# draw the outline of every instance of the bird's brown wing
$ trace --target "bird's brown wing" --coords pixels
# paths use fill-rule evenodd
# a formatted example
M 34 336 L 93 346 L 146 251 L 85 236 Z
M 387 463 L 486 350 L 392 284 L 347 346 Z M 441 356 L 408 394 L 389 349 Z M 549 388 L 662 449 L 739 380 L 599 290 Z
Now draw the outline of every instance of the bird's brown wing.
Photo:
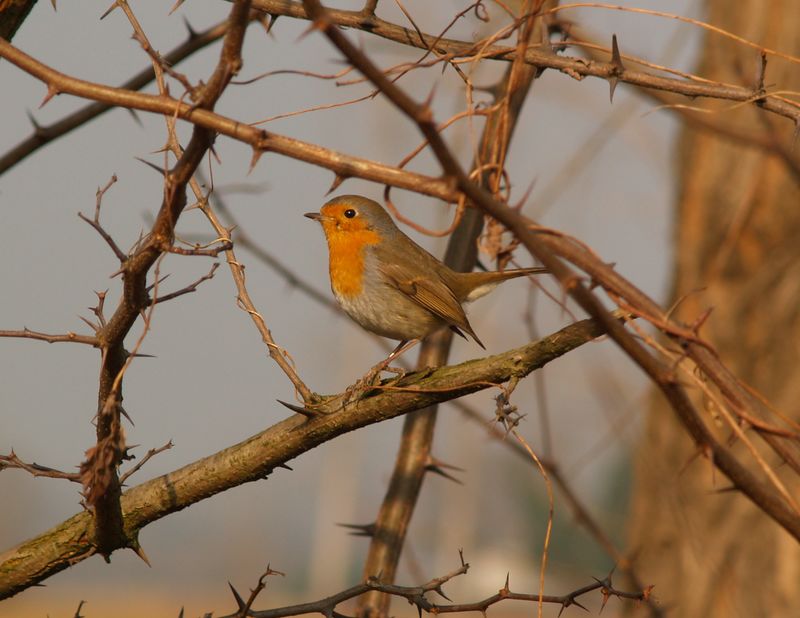
M 452 290 L 438 278 L 420 276 L 404 266 L 396 263 L 381 264 L 380 268 L 388 281 L 404 294 L 424 308 L 440 318 L 460 334 L 460 328 L 472 336 L 479 345 L 483 346 L 471 327 L 461 304 Z

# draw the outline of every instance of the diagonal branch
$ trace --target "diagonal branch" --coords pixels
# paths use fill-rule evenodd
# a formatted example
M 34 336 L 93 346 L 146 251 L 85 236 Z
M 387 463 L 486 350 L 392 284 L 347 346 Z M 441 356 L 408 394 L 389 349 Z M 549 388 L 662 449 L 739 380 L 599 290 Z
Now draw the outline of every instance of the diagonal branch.
M 561 258 L 578 265 L 579 256 L 594 270 L 599 270 L 626 288 L 626 297 L 635 307 L 646 308 L 646 315 L 659 317 L 657 326 L 678 340 L 687 350 L 690 357 L 734 406 L 756 414 L 752 397 L 724 365 L 705 342 L 699 343 L 696 335 L 687 338 L 675 334 L 679 331 L 690 332 L 685 326 L 674 323 L 658 305 L 595 257 L 586 261 L 588 252 L 570 240 L 557 234 L 540 234 L 535 231 L 536 225 L 497 199 L 469 178 L 438 132 L 429 107 L 417 103 L 379 70 L 341 31 L 328 20 L 326 11 L 317 0 L 303 0 L 318 27 L 354 66 L 385 94 L 393 104 L 415 123 L 431 145 L 434 154 L 445 172 L 473 203 L 507 227 L 538 261 L 542 263 L 584 311 L 599 321 L 622 350 L 646 373 L 667 399 L 687 431 L 703 452 L 709 452 L 715 465 L 731 480 L 738 489 L 796 538 L 800 540 L 800 515 L 776 489 L 763 482 L 738 460 L 732 451 L 718 440 L 706 423 L 702 412 L 695 408 L 671 367 L 655 356 L 620 325 L 607 311 L 604 304 Z M 604 286 L 610 285 L 604 276 L 593 280 Z
M 410 172 L 367 159 L 347 155 L 310 143 L 262 130 L 236 120 L 167 96 L 147 94 L 86 81 L 66 75 L 36 60 L 0 38 L 0 56 L 46 84 L 50 92 L 73 95 L 117 106 L 175 117 L 250 145 L 254 152 L 254 164 L 263 152 L 272 152 L 329 169 L 342 178 L 357 177 L 410 190 L 451 202 L 457 201 L 459 193 L 448 183 L 441 179 Z
M 0 157 L 0 175 L 44 146 L 92 120 L 113 108 L 113 104 L 103 103 L 92 103 L 76 111 L 49 125 L 39 125 L 33 121 L 34 129 L 32 134 Z M 219 40 L 226 32 L 227 20 L 200 32 L 194 32 L 190 27 L 187 40 L 162 57 L 164 62 L 170 65 L 174 65 L 201 49 Z M 133 91 L 141 90 L 155 78 L 153 67 L 147 67 L 122 84 L 120 88 Z
M 345 433 L 426 407 L 488 388 L 516 376 L 522 377 L 603 334 L 603 329 L 590 319 L 566 327 L 543 339 L 498 355 L 441 368 L 431 373 L 423 372 L 409 375 L 391 387 L 340 408 L 335 397 L 330 399 L 330 409 L 340 409 L 335 414 L 324 408 L 309 421 L 299 413 L 240 443 L 187 465 L 178 470 L 143 483 L 123 493 L 121 499 L 125 535 L 134 540 L 143 527 L 168 515 L 238 485 L 264 479 L 277 468 L 306 452 Z M 93 539 L 93 518 L 83 511 L 42 534 L 0 554 L 0 599 L 9 597 L 98 552 Z

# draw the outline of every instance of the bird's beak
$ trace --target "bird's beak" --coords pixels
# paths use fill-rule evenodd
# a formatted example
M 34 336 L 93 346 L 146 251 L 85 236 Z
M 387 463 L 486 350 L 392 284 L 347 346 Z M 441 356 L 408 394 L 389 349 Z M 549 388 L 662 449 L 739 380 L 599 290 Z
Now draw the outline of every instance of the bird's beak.
M 319 222 L 323 219 L 323 215 L 320 214 L 322 213 L 314 212 L 308 212 L 310 213 L 305 213 L 304 216 L 308 218 Z

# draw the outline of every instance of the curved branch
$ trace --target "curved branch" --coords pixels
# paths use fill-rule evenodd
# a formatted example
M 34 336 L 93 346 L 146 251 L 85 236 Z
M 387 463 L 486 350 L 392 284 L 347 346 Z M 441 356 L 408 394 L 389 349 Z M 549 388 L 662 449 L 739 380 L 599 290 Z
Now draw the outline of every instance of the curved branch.
M 254 149 L 254 165 L 263 152 L 273 152 L 329 169 L 340 178 L 357 177 L 417 192 L 450 202 L 457 201 L 459 193 L 452 184 L 441 179 L 410 172 L 362 158 L 347 155 L 310 143 L 262 130 L 236 120 L 167 96 L 147 94 L 86 81 L 63 74 L 36 60 L 0 38 L 0 58 L 4 58 L 47 85 L 49 94 L 69 94 L 115 106 L 173 116 L 247 144 Z
M 106 103 L 92 103 L 52 124 L 41 126 L 34 122 L 34 132 L 0 157 L 0 175 L 40 148 L 112 109 L 113 105 Z M 190 29 L 188 39 L 163 57 L 164 62 L 170 65 L 174 65 L 199 50 L 218 40 L 225 34 L 227 27 L 227 20 L 198 33 Z M 138 73 L 121 85 L 121 88 L 136 91 L 140 90 L 154 79 L 154 71 L 151 65 Z

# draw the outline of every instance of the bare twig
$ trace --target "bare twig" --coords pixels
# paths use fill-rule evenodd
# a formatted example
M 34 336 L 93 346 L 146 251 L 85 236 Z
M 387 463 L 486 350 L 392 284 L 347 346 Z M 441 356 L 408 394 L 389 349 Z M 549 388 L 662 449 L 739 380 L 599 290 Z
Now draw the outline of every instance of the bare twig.
M 172 440 L 170 440 L 161 447 L 149 449 L 145 455 L 137 464 L 120 476 L 120 484 L 124 485 L 128 478 L 129 478 L 139 470 L 153 457 L 165 451 L 170 449 L 174 446 Z
M 614 588 L 610 575 L 587 585 L 562 595 L 546 595 L 517 593 L 511 590 L 508 577 L 498 593 L 479 601 L 457 604 L 437 604 L 429 600 L 426 595 L 434 593 L 446 598 L 442 586 L 454 578 L 466 574 L 470 565 L 462 560 L 462 565 L 457 569 L 443 576 L 435 578 L 419 586 L 404 586 L 384 584 L 374 578 L 368 578 L 364 582 L 330 596 L 314 601 L 301 604 L 264 610 L 253 610 L 243 613 L 244 604 L 237 592 L 236 599 L 240 609 L 235 613 L 222 618 L 239 618 L 246 615 L 252 618 L 281 618 L 316 613 L 326 616 L 344 616 L 335 609 L 341 603 L 371 591 L 406 599 L 410 603 L 415 606 L 420 614 L 424 611 L 429 614 L 458 613 L 478 611 L 485 613 L 489 607 L 503 601 L 515 600 L 560 605 L 563 609 L 573 605 L 586 609 L 577 599 L 598 589 L 602 596 L 603 607 L 610 597 L 638 601 L 648 600 L 652 595 L 652 586 L 636 592 L 628 592 Z
M 74 482 L 80 483 L 80 473 L 69 473 L 38 464 L 35 462 L 27 463 L 21 460 L 13 450 L 9 455 L 0 455 L 0 471 L 9 468 L 21 469 L 29 473 L 35 477 L 44 477 L 60 479 L 65 479 Z
M 32 135 L 21 142 L 0 157 L 0 175 L 42 147 L 74 130 L 114 107 L 105 103 L 93 103 L 49 125 L 39 125 L 34 122 L 34 130 Z M 173 65 L 220 39 L 226 32 L 227 20 L 200 32 L 196 32 L 190 29 L 186 41 L 175 48 L 163 57 L 164 62 Z M 143 70 L 124 83 L 120 87 L 128 90 L 139 91 L 155 78 L 152 67 Z
M 119 305 L 98 336 L 103 339 L 103 360 L 101 370 L 97 424 L 97 444 L 90 451 L 82 468 L 89 479 L 90 471 L 106 470 L 103 482 L 91 494 L 91 503 L 95 516 L 95 549 L 107 557 L 116 549 L 129 546 L 139 551 L 138 541 L 125 530 L 120 502 L 121 488 L 116 470 L 122 458 L 120 415 L 121 407 L 121 379 L 130 359 L 124 348 L 123 341 L 144 308 L 152 305 L 147 290 L 146 278 L 150 269 L 172 245 L 175 225 L 186 204 L 185 187 L 197 166 L 213 143 L 214 132 L 196 125 L 183 155 L 165 178 L 164 196 L 161 208 L 149 234 L 123 263 L 124 289 Z M 249 11 L 249 1 L 239 0 L 233 4 L 219 60 L 205 87 L 194 103 L 196 109 L 211 110 L 241 63 L 240 53 Z
M 99 346 L 99 342 L 96 336 L 81 335 L 71 332 L 64 334 L 52 334 L 42 333 L 25 328 L 22 330 L 0 330 L 0 337 L 28 338 L 43 341 L 50 343 L 63 342 L 71 342 L 85 344 L 97 347 Z

